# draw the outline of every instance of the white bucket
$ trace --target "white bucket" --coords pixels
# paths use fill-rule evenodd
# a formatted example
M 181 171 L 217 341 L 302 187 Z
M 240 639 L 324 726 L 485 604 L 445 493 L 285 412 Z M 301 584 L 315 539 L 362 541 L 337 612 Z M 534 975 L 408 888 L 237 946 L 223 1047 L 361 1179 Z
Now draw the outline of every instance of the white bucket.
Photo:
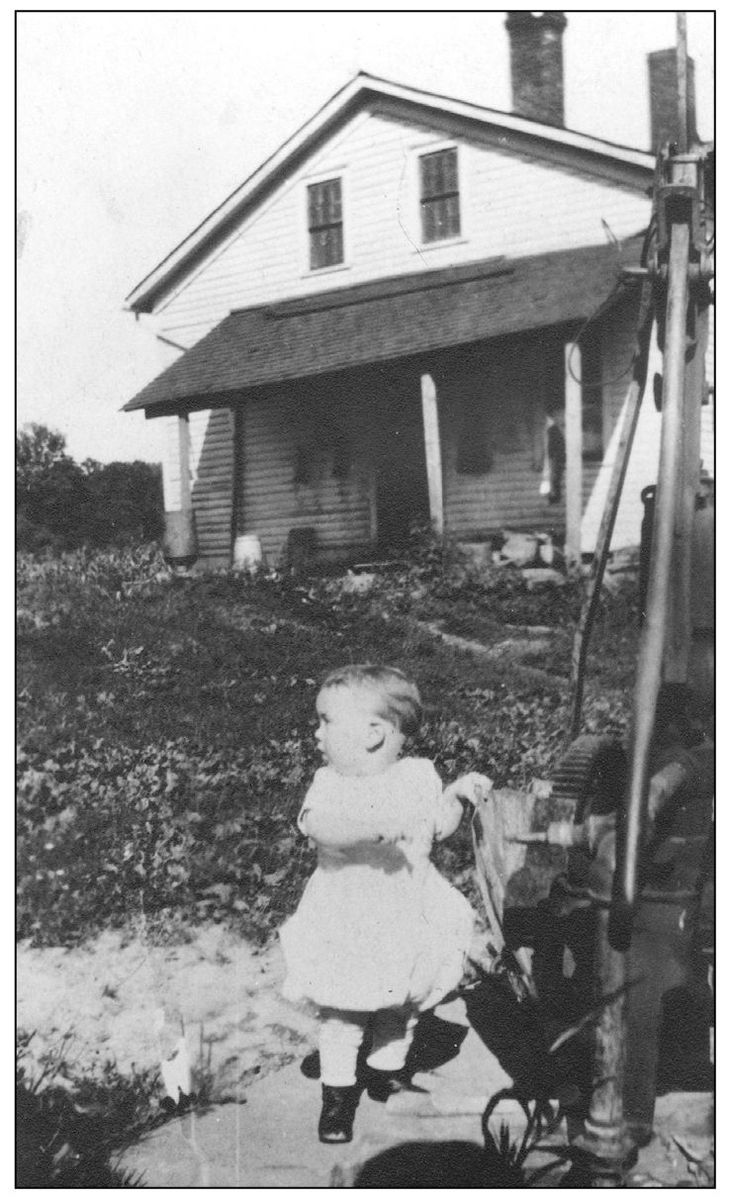
M 261 567 L 264 561 L 262 547 L 259 537 L 254 534 L 243 534 L 236 537 L 233 549 L 233 566 L 234 570 L 254 571 Z

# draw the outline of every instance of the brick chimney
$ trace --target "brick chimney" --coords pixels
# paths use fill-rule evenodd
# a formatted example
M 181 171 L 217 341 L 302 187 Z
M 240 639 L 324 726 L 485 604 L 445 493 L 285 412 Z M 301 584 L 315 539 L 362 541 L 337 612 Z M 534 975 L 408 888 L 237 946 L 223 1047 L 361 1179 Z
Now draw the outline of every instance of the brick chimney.
M 563 66 L 562 36 L 567 23 L 564 13 L 559 11 L 539 12 L 522 10 L 507 12 L 506 27 L 510 41 L 511 73 L 514 114 L 556 126 L 564 125 Z
M 649 92 L 650 96 L 651 149 L 654 153 L 662 143 L 679 141 L 677 53 L 675 47 L 648 53 Z M 697 141 L 695 94 L 695 75 L 694 60 L 687 58 L 687 129 L 689 146 Z

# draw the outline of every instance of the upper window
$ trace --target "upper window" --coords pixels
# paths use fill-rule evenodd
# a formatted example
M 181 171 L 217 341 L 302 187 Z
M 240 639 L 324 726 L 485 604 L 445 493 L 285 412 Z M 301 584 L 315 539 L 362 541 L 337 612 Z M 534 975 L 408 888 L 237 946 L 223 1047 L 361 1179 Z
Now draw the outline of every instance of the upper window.
M 461 231 L 457 155 L 457 148 L 451 148 L 430 153 L 420 157 L 420 196 L 422 241 L 426 243 L 444 240 L 459 236 Z
M 341 264 L 344 260 L 344 253 L 341 179 L 334 178 L 309 185 L 307 189 L 309 245 L 310 253 L 310 270 L 316 270 Z

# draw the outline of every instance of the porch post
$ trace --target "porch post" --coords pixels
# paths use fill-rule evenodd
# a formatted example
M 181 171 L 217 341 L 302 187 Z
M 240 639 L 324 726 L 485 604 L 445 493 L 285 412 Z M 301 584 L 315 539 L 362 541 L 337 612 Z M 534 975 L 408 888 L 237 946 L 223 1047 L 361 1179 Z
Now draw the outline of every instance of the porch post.
M 421 394 L 430 517 L 435 534 L 441 539 L 444 532 L 444 517 L 442 463 L 436 388 L 432 377 L 427 373 L 421 375 Z
M 185 566 L 193 563 L 197 556 L 197 544 L 190 478 L 190 440 L 188 414 L 179 414 L 177 418 L 177 444 L 179 476 L 178 508 L 165 513 L 165 555 L 172 563 Z
M 190 513 L 192 509 L 192 499 L 190 479 L 190 435 L 188 413 L 178 415 L 177 421 L 178 427 L 178 444 L 180 487 L 180 512 Z
M 566 491 L 566 531 L 565 554 L 568 569 L 578 568 L 581 563 L 582 481 L 582 407 L 581 352 L 577 343 L 566 343 L 564 350 L 565 378 L 565 435 L 566 457 L 565 487 Z

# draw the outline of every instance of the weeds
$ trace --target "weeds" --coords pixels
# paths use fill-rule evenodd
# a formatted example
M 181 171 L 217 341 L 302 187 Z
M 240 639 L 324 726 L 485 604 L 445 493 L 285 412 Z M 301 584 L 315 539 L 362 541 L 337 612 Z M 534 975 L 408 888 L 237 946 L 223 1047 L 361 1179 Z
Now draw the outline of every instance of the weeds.
M 120 926 L 144 912 L 152 927 L 206 919 L 229 922 L 250 937 L 263 941 L 293 909 L 312 864 L 310 849 L 296 830 L 296 814 L 317 762 L 313 736 L 313 702 L 317 682 L 327 670 L 347 661 L 393 661 L 419 680 L 428 719 L 408 752 L 431 757 L 445 780 L 471 769 L 486 771 L 499 786 L 524 786 L 533 775 L 547 775 L 564 743 L 568 700 L 559 688 L 518 682 L 509 667 L 455 652 L 426 633 L 412 619 L 460 621 L 465 629 L 488 622 L 495 638 L 505 637 L 507 622 L 550 623 L 564 639 L 576 598 L 568 587 L 559 596 L 527 592 L 518 572 L 479 572 L 428 542 L 418 545 L 408 564 L 375 575 L 368 592 L 349 592 L 335 575 L 299 579 L 274 572 L 175 579 L 154 547 L 121 552 L 74 552 L 57 558 L 21 556 L 18 561 L 18 919 L 20 935 L 37 943 L 73 944 L 100 927 Z M 611 604 L 605 614 L 607 652 L 598 655 L 597 688 L 587 697 L 587 726 L 621 734 L 628 705 L 616 665 L 631 653 L 615 632 L 626 625 L 626 605 L 615 621 Z M 453 879 L 464 879 L 473 863 L 467 830 L 438 851 L 440 865 Z
M 45 1058 L 41 1066 L 30 1069 L 28 1045 L 32 1036 L 20 1036 L 16 1072 L 16 1188 L 128 1188 L 141 1186 L 142 1181 L 114 1165 L 115 1155 L 162 1120 L 160 1113 L 149 1101 L 153 1083 L 148 1072 L 129 1078 L 120 1075 L 112 1065 L 107 1066 L 100 1081 L 74 1081 L 65 1057 L 65 1043 L 61 1043 L 54 1054 Z

